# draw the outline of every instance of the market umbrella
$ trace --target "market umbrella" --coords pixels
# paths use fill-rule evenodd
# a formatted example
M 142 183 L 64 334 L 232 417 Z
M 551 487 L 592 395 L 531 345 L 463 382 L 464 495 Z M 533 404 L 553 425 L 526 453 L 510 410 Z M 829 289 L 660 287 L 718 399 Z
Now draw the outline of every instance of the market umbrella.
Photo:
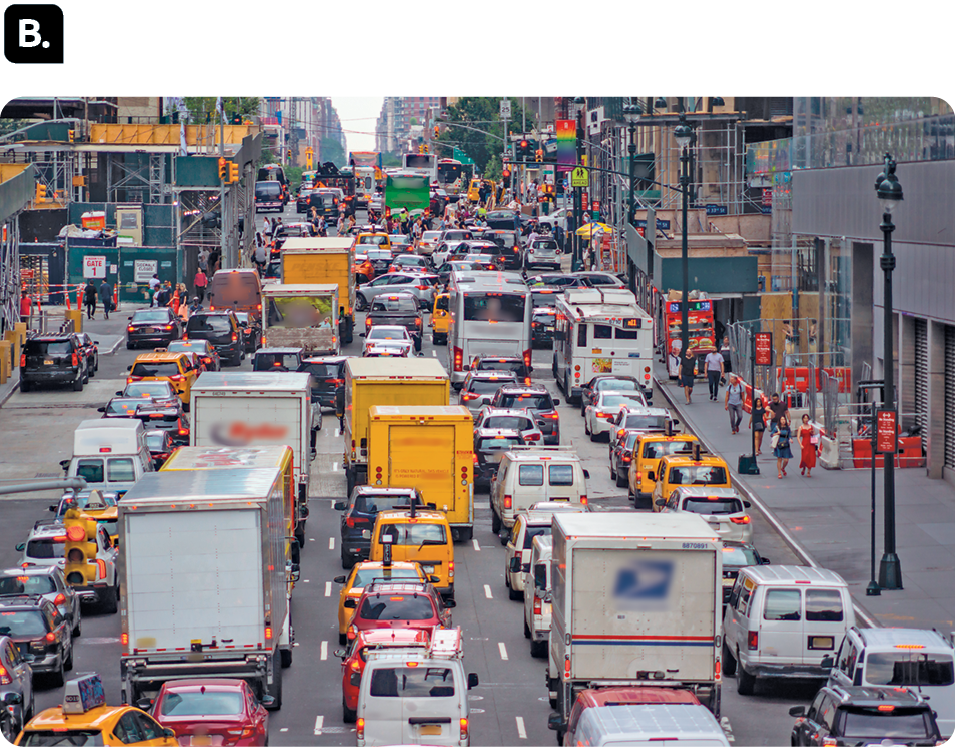
M 575 233 L 579 236 L 590 238 L 595 232 L 609 232 L 613 229 L 606 224 L 598 222 L 590 222 L 577 229 Z

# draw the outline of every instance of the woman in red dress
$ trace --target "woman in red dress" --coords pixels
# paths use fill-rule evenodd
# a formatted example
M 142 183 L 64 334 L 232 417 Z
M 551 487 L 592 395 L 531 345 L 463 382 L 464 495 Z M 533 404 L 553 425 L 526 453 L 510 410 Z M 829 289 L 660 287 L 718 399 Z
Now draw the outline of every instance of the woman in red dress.
M 802 419 L 802 423 L 798 431 L 798 436 L 801 449 L 801 462 L 800 460 L 801 473 L 811 477 L 811 471 L 816 465 L 816 446 L 812 440 L 815 434 L 815 430 L 810 422 L 808 414 L 803 414 Z

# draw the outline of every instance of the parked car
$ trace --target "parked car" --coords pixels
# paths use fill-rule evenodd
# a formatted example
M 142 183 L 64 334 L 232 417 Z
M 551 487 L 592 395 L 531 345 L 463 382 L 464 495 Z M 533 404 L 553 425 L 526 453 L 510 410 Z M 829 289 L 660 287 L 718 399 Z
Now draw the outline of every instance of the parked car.
M 38 385 L 59 384 L 71 384 L 74 391 L 82 391 L 84 384 L 89 381 L 88 359 L 74 334 L 41 334 L 27 339 L 20 356 L 20 391 L 26 393 Z
M 98 341 L 93 340 L 89 333 L 80 332 L 75 334 L 81 350 L 87 359 L 87 368 L 89 372 L 89 376 L 93 377 L 98 369 Z
M 228 360 L 231 366 L 238 366 L 245 357 L 245 344 L 244 335 L 239 325 L 235 312 L 228 310 L 220 311 L 203 311 L 189 317 L 184 337 L 191 340 L 208 340 L 219 354 L 221 359 Z
M 174 314 L 171 308 L 164 307 L 160 308 L 149 308 L 136 310 L 128 319 L 126 330 L 126 349 L 133 349 L 141 346 L 154 347 L 161 345 L 165 345 L 182 337 L 183 331 L 181 318 Z

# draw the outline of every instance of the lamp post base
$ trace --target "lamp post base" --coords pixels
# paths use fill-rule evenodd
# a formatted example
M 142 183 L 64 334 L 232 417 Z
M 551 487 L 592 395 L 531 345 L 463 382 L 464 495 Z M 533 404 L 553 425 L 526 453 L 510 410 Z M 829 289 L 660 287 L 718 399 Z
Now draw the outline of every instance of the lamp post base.
M 866 589 L 866 596 L 877 596 L 881 594 L 881 588 L 873 579 L 868 585 Z
M 895 553 L 885 553 L 880 561 L 879 580 L 879 586 L 884 590 L 903 589 L 900 560 Z

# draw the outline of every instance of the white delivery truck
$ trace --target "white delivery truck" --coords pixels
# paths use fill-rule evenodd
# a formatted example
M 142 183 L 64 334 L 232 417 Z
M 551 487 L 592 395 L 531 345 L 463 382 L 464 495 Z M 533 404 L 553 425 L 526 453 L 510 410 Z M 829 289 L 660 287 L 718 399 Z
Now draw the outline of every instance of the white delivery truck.
M 190 446 L 243 448 L 273 445 L 287 445 L 293 449 L 293 473 L 297 486 L 295 538 L 304 546 L 311 461 L 314 457 L 314 435 L 321 425 L 320 408 L 311 404 L 310 374 L 289 372 L 207 372 L 200 376 L 192 387 L 192 425 L 190 433 Z
M 263 311 L 262 345 L 267 348 L 286 347 L 301 347 L 307 355 L 338 355 L 340 351 L 338 286 L 334 284 L 285 284 L 277 283 L 265 285 L 262 290 Z
M 552 725 L 561 735 L 567 728 L 569 713 L 580 691 L 595 686 L 659 686 L 689 689 L 719 718 L 721 686 L 722 543 L 702 518 L 696 514 L 557 513 L 553 517 L 551 582 L 552 602 L 547 683 L 558 712 Z
M 283 648 L 291 654 L 292 640 L 286 589 L 286 541 L 283 516 L 283 471 L 277 468 L 223 470 L 190 470 L 149 473 L 128 492 L 119 507 L 119 530 L 123 549 L 120 566 L 121 600 L 121 678 L 124 703 L 135 704 L 142 696 L 154 696 L 165 681 L 195 678 L 223 677 L 247 679 L 267 707 L 281 708 Z

